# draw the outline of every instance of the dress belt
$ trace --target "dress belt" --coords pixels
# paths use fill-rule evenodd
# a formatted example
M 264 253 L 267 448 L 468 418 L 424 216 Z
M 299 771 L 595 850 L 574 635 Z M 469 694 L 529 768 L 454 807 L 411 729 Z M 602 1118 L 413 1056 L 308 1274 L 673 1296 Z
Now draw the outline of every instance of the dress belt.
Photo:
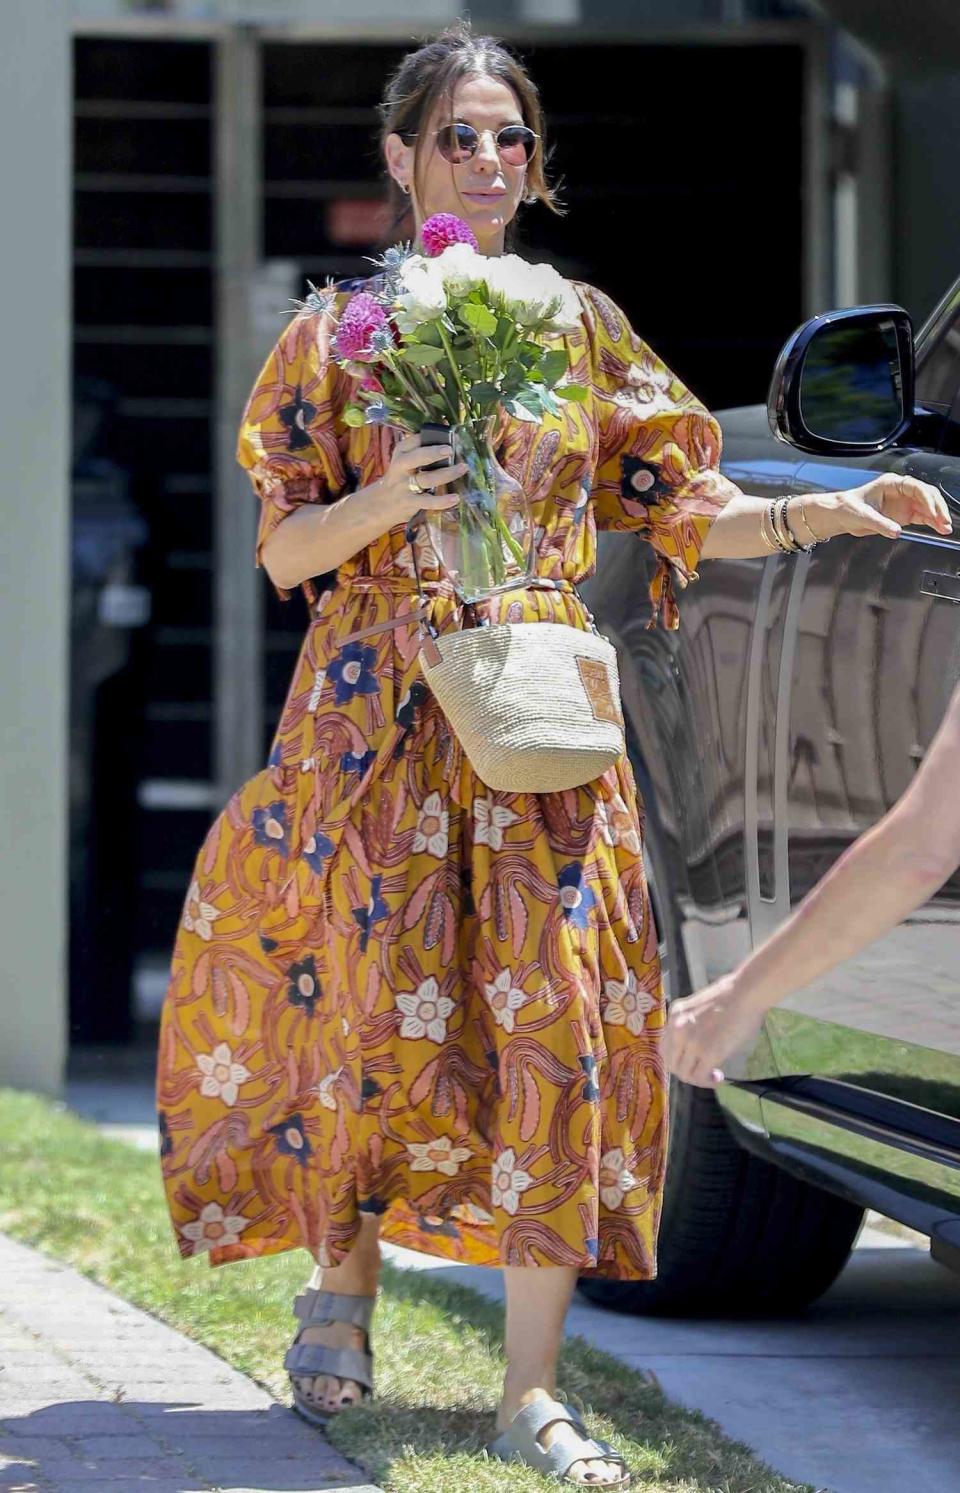
M 426 594 L 433 598 L 440 596 L 457 597 L 451 582 L 444 578 L 417 582 L 415 578 L 396 575 L 371 576 L 359 574 L 338 576 L 337 584 L 361 591 L 378 591 L 401 596 L 407 595 L 418 598 Z M 419 609 L 402 613 L 382 623 L 356 631 L 338 640 L 339 646 L 371 637 L 396 628 L 424 620 L 430 611 L 430 602 L 425 602 Z M 567 592 L 579 596 L 574 582 L 564 578 L 534 577 L 514 588 L 518 591 L 528 589 Z

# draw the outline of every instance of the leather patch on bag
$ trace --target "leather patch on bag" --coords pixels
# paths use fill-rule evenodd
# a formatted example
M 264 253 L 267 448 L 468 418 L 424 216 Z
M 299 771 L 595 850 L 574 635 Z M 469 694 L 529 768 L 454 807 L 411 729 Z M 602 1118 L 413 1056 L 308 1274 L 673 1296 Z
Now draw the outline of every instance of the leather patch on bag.
M 601 660 L 584 656 L 577 656 L 576 663 L 595 719 L 621 725 L 622 719 L 620 705 L 613 692 L 608 666 Z

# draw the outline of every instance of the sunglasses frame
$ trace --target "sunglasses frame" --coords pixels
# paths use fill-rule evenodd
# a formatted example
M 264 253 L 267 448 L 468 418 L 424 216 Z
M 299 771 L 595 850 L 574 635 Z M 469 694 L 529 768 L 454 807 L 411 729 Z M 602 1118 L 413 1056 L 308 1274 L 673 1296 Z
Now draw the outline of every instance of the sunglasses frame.
M 502 152 L 498 142 L 500 134 L 509 129 L 523 129 L 532 137 L 534 144 L 530 155 L 526 159 L 523 165 L 529 165 L 535 156 L 542 137 L 525 124 L 510 124 L 502 126 L 498 132 L 488 129 L 481 131 L 463 121 L 456 121 L 442 126 L 428 133 L 435 138 L 443 131 L 461 127 L 472 130 L 477 137 L 475 145 L 463 161 L 453 161 L 440 150 L 441 156 L 451 164 L 463 164 L 473 158 L 480 146 L 482 140 L 488 133 L 493 136 L 498 155 L 502 157 Z M 400 134 L 405 143 L 420 137 L 420 133 L 406 131 Z

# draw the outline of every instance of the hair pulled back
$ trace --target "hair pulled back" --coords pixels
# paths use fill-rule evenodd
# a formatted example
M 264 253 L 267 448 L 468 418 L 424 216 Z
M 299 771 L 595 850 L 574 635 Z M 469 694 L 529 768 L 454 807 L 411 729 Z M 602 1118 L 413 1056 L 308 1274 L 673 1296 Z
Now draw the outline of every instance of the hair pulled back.
M 437 102 L 445 100 L 452 117 L 452 98 L 458 82 L 477 76 L 494 78 L 508 86 L 517 98 L 525 124 L 540 137 L 538 148 L 526 171 L 526 202 L 540 201 L 557 215 L 563 210 L 546 176 L 545 118 L 539 91 L 521 61 L 493 36 L 475 36 L 467 20 L 462 20 L 405 56 L 389 79 L 379 109 L 381 120 L 381 151 L 389 134 L 396 133 L 407 142 L 415 135 L 414 180 L 424 139 L 423 131 Z M 389 188 L 395 233 L 411 211 L 412 203 L 391 175 Z

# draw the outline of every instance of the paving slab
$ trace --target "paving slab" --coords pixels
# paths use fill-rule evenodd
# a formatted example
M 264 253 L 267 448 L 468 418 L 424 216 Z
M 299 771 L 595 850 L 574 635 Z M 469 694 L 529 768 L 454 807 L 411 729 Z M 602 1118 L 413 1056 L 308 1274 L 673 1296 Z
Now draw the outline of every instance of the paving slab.
M 328 1493 L 349 1487 L 357 1493 L 382 1493 L 322 1435 L 210 1351 L 43 1254 L 0 1236 L 0 1490 L 4 1493 L 156 1493 Z

